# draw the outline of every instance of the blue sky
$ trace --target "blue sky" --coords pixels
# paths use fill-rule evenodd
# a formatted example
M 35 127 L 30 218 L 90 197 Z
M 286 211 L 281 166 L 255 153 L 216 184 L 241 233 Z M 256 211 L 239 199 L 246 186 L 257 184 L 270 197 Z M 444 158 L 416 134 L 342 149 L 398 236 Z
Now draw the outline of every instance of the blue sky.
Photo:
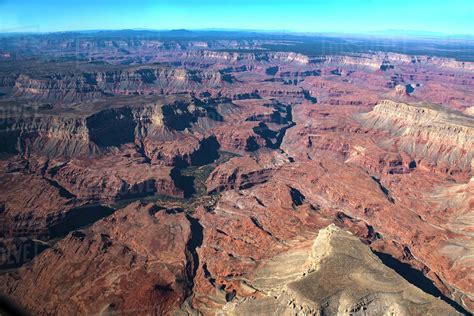
M 180 28 L 193 29 L 221 28 L 242 29 L 281 30 L 304 32 L 332 32 L 359 33 L 390 30 L 405 30 L 439 32 L 450 34 L 474 34 L 474 0 L 431 1 L 423 0 L 332 0 L 296 0 L 292 1 L 270 0 L 164 0 L 137 0 L 133 1 L 111 0 L 0 0 L 0 32 L 42 32 L 97 29 L 176 29 Z

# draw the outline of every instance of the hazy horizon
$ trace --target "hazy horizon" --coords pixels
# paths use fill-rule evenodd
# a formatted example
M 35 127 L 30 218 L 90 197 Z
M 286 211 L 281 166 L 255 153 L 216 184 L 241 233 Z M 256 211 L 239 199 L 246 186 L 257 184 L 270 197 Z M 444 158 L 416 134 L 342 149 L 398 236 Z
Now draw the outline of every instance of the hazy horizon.
M 199 33 L 200 32 L 233 32 L 250 33 L 273 34 L 304 35 L 313 36 L 358 36 L 362 37 L 366 36 L 371 37 L 383 37 L 392 36 L 396 37 L 431 38 L 457 38 L 461 39 L 465 38 L 469 39 L 474 38 L 474 34 L 462 33 L 447 33 L 418 30 L 390 29 L 374 31 L 358 32 L 326 32 L 296 31 L 281 29 L 281 30 L 233 28 L 224 28 L 215 27 L 211 28 L 181 28 L 165 29 L 141 28 L 91 29 L 75 29 L 60 31 L 4 31 L 0 29 L 0 34 L 10 35 L 21 34 L 30 34 L 32 35 L 70 33 L 87 33 L 110 32 L 130 31 L 143 32 L 161 32 L 165 33 L 167 32 L 186 31 Z

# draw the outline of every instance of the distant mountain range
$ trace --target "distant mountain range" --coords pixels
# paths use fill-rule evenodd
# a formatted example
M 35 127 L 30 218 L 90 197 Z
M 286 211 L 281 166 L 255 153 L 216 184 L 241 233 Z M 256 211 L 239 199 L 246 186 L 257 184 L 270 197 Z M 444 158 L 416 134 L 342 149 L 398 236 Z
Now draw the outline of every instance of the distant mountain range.
M 169 36 L 180 37 L 197 37 L 205 35 L 223 36 L 227 35 L 246 34 L 254 35 L 259 34 L 267 36 L 272 35 L 301 36 L 317 36 L 356 37 L 379 36 L 383 37 L 388 36 L 415 38 L 445 38 L 468 39 L 474 39 L 474 35 L 468 34 L 451 34 L 439 32 L 394 29 L 357 33 L 345 32 L 347 33 L 333 32 L 296 32 L 288 30 L 271 30 L 241 29 L 211 28 L 209 29 L 198 29 L 194 30 L 182 29 L 160 30 L 148 29 L 133 29 L 111 30 L 83 30 L 59 32 L 47 32 L 43 33 L 37 32 L 8 32 L 4 33 L 0 32 L 0 36 L 9 36 L 23 34 L 75 34 L 73 33 L 88 34 L 106 33 L 109 35 L 129 35 L 144 34 L 167 37 Z
M 280 31 L 226 30 L 190 30 L 184 29 L 162 30 L 132 29 L 122 30 L 90 30 L 70 32 L 42 33 L 0 33 L 0 43 L 1 51 L 14 52 L 22 51 L 22 53 L 37 51 L 39 42 L 53 40 L 61 41 L 80 40 L 94 41 L 115 40 L 149 40 L 175 42 L 204 41 L 209 42 L 227 40 L 238 41 L 260 41 L 259 48 L 270 51 L 295 52 L 311 56 L 332 55 L 345 53 L 392 52 L 413 55 L 425 55 L 454 58 L 463 61 L 474 61 L 474 37 L 467 35 L 449 35 L 433 32 L 393 30 L 363 34 L 320 33 L 299 33 Z M 241 46 L 235 49 L 248 49 L 248 45 L 243 42 Z M 216 49 L 220 45 L 210 45 Z M 287 42 L 282 46 L 281 40 Z

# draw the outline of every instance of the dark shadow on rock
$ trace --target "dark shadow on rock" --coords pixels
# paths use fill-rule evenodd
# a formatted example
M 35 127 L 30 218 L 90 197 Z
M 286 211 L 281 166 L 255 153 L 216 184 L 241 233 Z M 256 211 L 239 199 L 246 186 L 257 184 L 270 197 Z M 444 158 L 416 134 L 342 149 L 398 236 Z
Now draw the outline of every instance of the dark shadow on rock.
M 182 191 L 183 191 L 184 198 L 186 198 L 190 197 L 195 193 L 196 193 L 194 186 L 194 177 L 192 176 L 184 176 L 181 174 L 181 170 L 177 168 L 173 168 L 170 173 L 170 175 L 176 187 Z
M 435 297 L 438 297 L 451 306 L 459 312 L 465 315 L 473 315 L 466 310 L 458 303 L 448 297 L 444 296 L 439 289 L 435 286 L 433 282 L 428 278 L 420 271 L 412 267 L 408 264 L 400 261 L 388 254 L 380 252 L 374 251 L 374 254 L 387 266 L 392 269 L 410 283 L 419 288 L 425 292 Z
M 51 238 L 62 237 L 66 235 L 70 232 L 76 230 L 80 228 L 94 223 L 97 221 L 114 213 L 114 209 L 105 206 L 99 205 L 86 205 L 71 210 L 61 219 L 51 227 L 49 229 L 49 233 Z
M 246 140 L 246 145 L 245 150 L 248 151 L 252 152 L 257 150 L 261 147 L 260 146 L 257 142 L 255 137 L 253 135 Z
M 0 265 L 1 270 L 17 268 L 30 261 L 35 257 L 42 253 L 45 250 L 49 248 L 48 244 L 40 241 L 31 239 L 28 239 L 21 242 L 18 246 L 13 252 L 9 253 L 7 260 Z
M 134 142 L 135 136 L 135 130 L 136 124 L 133 119 L 133 114 L 129 108 L 121 108 L 119 109 L 111 109 L 102 111 L 87 118 L 86 123 L 89 132 L 90 140 L 100 147 L 119 146 L 128 143 Z
M 290 193 L 293 204 L 293 206 L 301 206 L 305 200 L 305 196 L 298 190 L 292 187 L 290 187 Z
M 4 316 L 24 316 L 29 315 L 29 314 L 9 298 L 1 294 L 0 295 L 0 315 Z
M 272 76 L 273 76 L 279 71 L 279 67 L 277 66 L 273 66 L 275 67 L 268 67 L 266 70 L 266 74 Z
M 219 158 L 219 152 L 220 145 L 215 136 L 211 136 L 200 141 L 200 148 L 195 152 L 191 154 L 191 161 L 192 165 L 197 166 L 202 166 L 213 162 Z

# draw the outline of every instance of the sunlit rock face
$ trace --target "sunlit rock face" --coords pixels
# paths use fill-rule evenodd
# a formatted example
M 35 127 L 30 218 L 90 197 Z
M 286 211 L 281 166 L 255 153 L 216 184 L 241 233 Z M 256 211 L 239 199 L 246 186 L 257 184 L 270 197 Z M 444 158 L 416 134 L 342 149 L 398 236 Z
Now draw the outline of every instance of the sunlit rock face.
M 294 313 L 351 315 L 361 313 L 372 315 L 388 313 L 397 314 L 423 315 L 433 313 L 452 315 L 458 314 L 454 309 L 438 299 L 428 295 L 412 285 L 386 266 L 356 237 L 332 225 L 320 230 L 312 245 L 308 245 L 305 249 L 294 249 L 265 261 L 255 273 L 256 279 L 248 285 L 269 294 L 254 298 L 237 300 L 222 307 L 226 314 L 233 314 L 237 315 L 254 313 L 269 314 L 273 313 L 290 314 Z
M 472 62 L 434 56 L 378 52 L 342 52 L 338 55 L 302 52 L 300 46 L 269 39 L 179 40 L 174 39 L 80 38 L 75 42 L 66 36 L 58 40 L 37 39 L 34 46 L 24 39 L 4 39 L 0 64 L 0 293 L 30 314 L 218 314 L 239 315 L 264 314 L 353 315 L 462 315 L 474 310 L 473 266 L 474 67 Z M 84 59 L 73 59 L 79 48 Z
M 472 172 L 471 166 L 474 155 L 474 118 L 436 105 L 426 104 L 407 104 L 384 100 L 374 107 L 373 111 L 362 116 L 362 120 L 368 128 L 385 130 L 397 138 L 396 142 L 400 149 L 419 160 L 439 168 L 452 169 L 461 171 Z

